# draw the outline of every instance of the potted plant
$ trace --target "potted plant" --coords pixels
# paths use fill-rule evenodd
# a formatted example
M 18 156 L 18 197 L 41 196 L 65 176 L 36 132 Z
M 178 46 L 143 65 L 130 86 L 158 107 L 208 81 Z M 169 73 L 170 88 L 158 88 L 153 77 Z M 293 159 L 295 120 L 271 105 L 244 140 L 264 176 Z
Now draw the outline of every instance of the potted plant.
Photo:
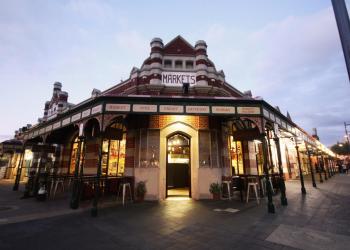
M 212 195 L 213 195 L 213 199 L 215 200 L 219 200 L 220 198 L 221 189 L 221 185 L 217 182 L 215 183 L 211 183 L 209 190 Z
M 144 181 L 139 181 L 136 186 L 136 195 L 137 201 L 142 202 L 144 199 L 145 195 L 147 192 L 146 186 L 146 182 Z

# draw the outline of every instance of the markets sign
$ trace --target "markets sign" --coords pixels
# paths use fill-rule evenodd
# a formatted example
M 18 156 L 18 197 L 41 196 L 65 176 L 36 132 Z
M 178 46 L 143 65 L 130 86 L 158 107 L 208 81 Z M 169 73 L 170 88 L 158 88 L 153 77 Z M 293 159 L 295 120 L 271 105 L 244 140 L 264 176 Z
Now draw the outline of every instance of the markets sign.
M 184 83 L 188 83 L 191 85 L 195 84 L 196 82 L 196 73 L 190 72 L 162 72 L 162 83 L 168 85 L 181 85 Z

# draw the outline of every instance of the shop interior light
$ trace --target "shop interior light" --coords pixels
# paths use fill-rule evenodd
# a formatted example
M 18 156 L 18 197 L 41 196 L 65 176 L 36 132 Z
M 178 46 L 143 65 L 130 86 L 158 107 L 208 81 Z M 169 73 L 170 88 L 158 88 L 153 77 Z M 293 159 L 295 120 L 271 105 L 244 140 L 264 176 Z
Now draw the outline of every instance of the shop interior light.
M 33 158 L 33 154 L 31 150 L 25 150 L 25 154 L 24 159 L 28 161 L 32 160 Z

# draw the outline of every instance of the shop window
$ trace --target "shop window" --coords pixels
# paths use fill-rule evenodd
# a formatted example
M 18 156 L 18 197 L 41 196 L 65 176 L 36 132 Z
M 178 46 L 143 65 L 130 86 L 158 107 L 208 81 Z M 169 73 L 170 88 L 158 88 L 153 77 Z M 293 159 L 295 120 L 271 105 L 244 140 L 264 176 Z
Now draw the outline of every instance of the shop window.
M 168 163 L 172 164 L 173 163 L 189 164 L 190 160 L 190 140 L 186 137 L 182 135 L 178 134 L 176 134 L 168 139 Z
M 240 141 L 235 141 L 233 138 L 233 136 L 230 136 L 229 141 L 230 158 L 233 175 L 243 174 L 245 173 L 244 170 L 243 155 L 242 142 Z
M 125 162 L 126 140 L 126 130 L 122 123 L 115 123 L 111 127 L 117 130 L 114 131 L 120 131 L 121 135 L 116 135 L 116 139 L 106 139 L 103 141 L 102 152 L 102 175 L 115 176 L 120 176 L 124 174 L 125 168 Z
M 194 67 L 194 65 L 193 61 L 186 61 L 186 69 L 193 69 Z
M 172 66 L 172 61 L 170 60 L 164 60 L 164 67 L 167 68 L 171 68 Z
M 73 142 L 72 146 L 70 162 L 69 170 L 69 174 L 74 174 L 77 158 L 77 154 L 79 145 L 79 141 L 78 137 L 76 137 Z M 81 144 L 80 159 L 78 168 L 79 170 L 82 163 L 83 157 L 82 151 L 83 152 L 84 143 L 82 142 Z
M 176 61 L 175 62 L 175 68 L 180 69 L 178 68 L 183 68 L 183 61 L 178 60 Z
M 260 141 L 254 140 L 255 149 L 256 159 L 258 174 L 258 175 L 262 175 L 263 173 L 263 160 L 264 162 L 262 144 Z

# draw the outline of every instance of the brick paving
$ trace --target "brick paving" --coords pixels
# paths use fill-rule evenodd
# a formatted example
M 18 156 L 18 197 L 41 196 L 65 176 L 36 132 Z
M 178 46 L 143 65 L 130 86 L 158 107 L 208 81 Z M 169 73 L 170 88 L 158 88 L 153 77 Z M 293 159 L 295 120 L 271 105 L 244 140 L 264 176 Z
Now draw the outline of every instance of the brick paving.
M 350 242 L 350 212 L 349 208 L 350 200 L 350 175 L 338 175 L 319 185 L 317 189 L 313 188 L 310 181 L 306 180 L 307 195 L 302 196 L 300 190 L 300 182 L 296 180 L 287 182 L 287 196 L 289 205 L 285 207 L 280 206 L 279 195 L 273 196 L 276 207 L 276 214 L 268 214 L 265 200 L 258 206 L 253 200 L 247 204 L 239 202 L 238 198 L 232 201 L 203 201 L 181 200 L 158 202 L 149 202 L 130 204 L 124 207 L 118 204 L 111 207 L 100 209 L 98 218 L 92 218 L 86 210 L 79 213 L 48 216 L 47 218 L 0 225 L 0 249 L 175 249 L 330 249 L 348 249 Z M 46 206 L 46 204 L 31 201 L 34 207 Z M 19 201 L 16 206 L 21 206 Z M 0 211 L 0 217 L 4 211 Z

